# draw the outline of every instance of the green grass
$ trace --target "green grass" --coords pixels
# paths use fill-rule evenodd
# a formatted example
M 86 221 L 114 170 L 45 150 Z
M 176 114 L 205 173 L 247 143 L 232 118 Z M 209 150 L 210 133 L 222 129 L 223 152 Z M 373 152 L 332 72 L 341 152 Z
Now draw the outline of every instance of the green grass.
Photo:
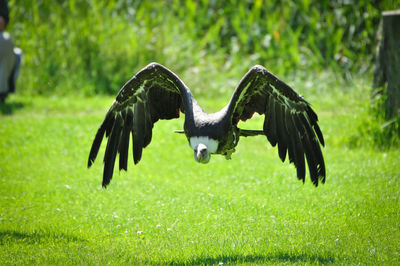
M 399 167 L 400 151 L 393 149 L 381 151 L 366 147 L 348 148 L 347 137 L 354 131 L 356 118 L 365 114 L 363 107 L 366 96 L 359 98 L 364 85 L 355 83 L 348 91 L 336 90 L 335 94 L 317 97 L 318 84 L 314 84 L 306 97 L 313 103 L 326 138 L 325 154 L 327 169 L 327 183 L 317 188 L 313 187 L 308 177 L 304 185 L 296 179 L 294 166 L 279 161 L 276 150 L 261 136 L 241 140 L 236 153 L 229 162 L 220 156 L 213 156 L 208 166 L 196 163 L 186 140 L 182 135 L 171 133 L 175 129 L 181 129 L 183 120 L 157 122 L 152 143 L 145 149 L 141 163 L 134 167 L 131 157 L 127 172 L 116 173 L 107 190 L 101 188 L 103 146 L 98 159 L 92 169 L 85 168 L 92 139 L 111 102 L 112 97 L 96 98 L 25 98 L 14 95 L 0 110 L 0 264 L 196 264 L 396 264 L 400 264 L 400 171 Z M 198 101 L 209 110 L 216 110 L 229 100 L 221 97 L 213 100 L 203 98 Z M 251 127 L 258 127 L 263 121 L 258 117 L 249 122 Z

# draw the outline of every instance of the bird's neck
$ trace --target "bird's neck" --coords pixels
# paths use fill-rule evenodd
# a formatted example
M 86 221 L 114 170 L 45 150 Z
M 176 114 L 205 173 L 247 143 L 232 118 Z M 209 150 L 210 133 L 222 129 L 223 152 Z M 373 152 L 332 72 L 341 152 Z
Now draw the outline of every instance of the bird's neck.
M 209 137 L 205 136 L 192 136 L 194 137 L 190 137 L 189 141 L 192 148 L 192 149 L 196 149 L 196 147 L 200 144 L 204 144 L 207 148 L 207 150 L 211 153 L 216 153 L 218 149 L 218 141 Z

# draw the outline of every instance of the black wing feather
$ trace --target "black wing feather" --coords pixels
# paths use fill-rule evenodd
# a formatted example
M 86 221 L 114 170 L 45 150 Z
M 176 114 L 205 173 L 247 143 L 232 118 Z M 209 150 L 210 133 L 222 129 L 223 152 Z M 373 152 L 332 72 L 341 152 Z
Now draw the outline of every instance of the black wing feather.
M 310 117 L 311 126 L 312 125 L 314 130 L 318 137 L 319 141 L 323 147 L 325 145 L 323 135 L 321 131 L 317 122 L 318 122 L 318 117 L 316 113 L 314 112 L 310 106 L 308 106 L 306 114 Z
M 140 161 L 142 154 L 142 150 L 144 146 L 144 142 L 145 118 L 143 103 L 139 102 L 135 105 L 134 113 L 133 130 L 135 140 L 133 143 L 134 159 L 134 163 L 136 164 Z
M 109 137 L 111 133 L 115 120 L 115 114 L 116 113 L 108 111 L 109 115 L 109 119 L 107 121 L 103 121 L 107 124 L 105 126 L 106 128 L 106 137 Z
M 116 117 L 115 122 L 112 129 L 110 137 L 109 137 L 105 153 L 104 160 L 104 166 L 103 179 L 102 186 L 105 187 L 108 185 L 112 177 L 117 152 L 119 144 L 122 126 L 122 119 L 121 115 L 117 114 Z
M 143 148 L 151 143 L 153 124 L 160 119 L 171 119 L 179 117 L 179 113 L 189 106 L 191 106 L 192 96 L 190 91 L 182 81 L 172 72 L 160 64 L 155 63 L 151 63 L 140 71 L 127 82 L 121 89 L 98 130 L 93 142 L 89 155 L 88 164 L 89 168 L 96 159 L 104 134 L 108 139 L 104 157 L 103 187 L 107 186 L 112 178 L 117 153 L 119 153 L 119 169 L 127 170 L 127 165 L 129 149 L 129 136 L 131 132 L 132 138 L 132 142 L 134 163 L 137 164 L 141 160 Z
M 302 123 L 306 130 L 309 137 L 308 139 L 310 143 L 310 146 L 312 150 L 315 160 L 315 164 L 317 168 L 317 173 L 316 180 L 318 176 L 324 177 L 322 179 L 323 184 L 325 181 L 325 165 L 320 146 L 308 119 L 304 114 L 300 114 L 300 118 L 302 121 Z
M 110 131 L 112 131 L 108 129 L 109 127 L 112 129 L 112 125 L 111 123 L 111 128 L 109 121 L 115 118 L 112 118 L 113 114 L 109 112 L 108 112 L 105 119 L 102 123 L 97 132 L 90 151 L 88 162 L 88 167 L 90 167 L 93 163 L 95 159 L 96 158 L 101 144 L 104 136 L 104 134 L 107 130 Z
M 268 108 L 267 113 L 268 111 L 268 121 L 265 119 L 263 127 L 265 133 L 268 139 L 272 146 L 275 146 L 277 142 L 276 125 L 276 116 L 275 101 L 272 101 L 270 100 L 269 104 L 267 108 Z M 272 98 L 271 96 L 270 99 Z
M 151 116 L 151 112 L 150 105 L 146 103 L 145 102 L 143 106 L 144 114 L 144 119 L 145 117 L 144 124 L 145 137 L 144 139 L 143 148 L 147 147 L 150 143 L 152 138 L 152 132 L 153 124 Z
M 276 124 L 277 128 L 278 146 L 278 153 L 281 160 L 283 162 L 285 161 L 287 148 L 288 144 L 287 137 L 288 134 L 286 130 L 284 114 L 284 107 L 278 104 L 276 106 L 276 117 L 277 121 Z
M 126 111 L 125 114 L 124 119 L 124 123 L 122 132 L 121 136 L 121 140 L 119 144 L 119 170 L 123 169 L 123 170 L 127 171 L 128 155 L 129 145 L 130 133 L 132 126 L 132 120 L 133 118 L 130 112 Z
M 318 125 L 318 119 L 317 115 L 306 101 L 289 86 L 271 73 L 262 66 L 255 66 L 245 75 L 239 84 L 234 93 L 228 107 L 231 117 L 232 124 L 237 125 L 240 120 L 244 121 L 255 112 L 260 113 L 259 103 L 263 102 L 266 104 L 265 109 L 265 118 L 263 126 L 264 132 L 272 146 L 278 145 L 278 153 L 281 160 L 285 161 L 287 153 L 289 158 L 289 162 L 294 163 L 297 170 L 297 177 L 304 182 L 305 176 L 305 159 L 306 157 L 310 175 L 310 177 L 314 185 L 318 185 L 319 181 L 324 182 L 326 173 L 324 161 L 320 145 L 324 146 L 324 141 L 322 133 Z
M 318 177 L 317 164 L 315 156 L 314 149 L 312 142 L 311 143 L 309 133 L 307 130 L 307 126 L 305 126 L 300 119 L 298 115 L 297 114 L 294 118 L 296 127 L 301 133 L 302 137 L 301 140 L 304 148 L 305 154 L 307 161 L 310 174 L 310 177 L 313 183 L 316 185 L 318 184 Z
M 299 130 L 296 128 L 294 120 L 294 116 L 290 116 L 289 112 L 288 110 L 286 121 L 288 122 L 287 124 L 289 128 L 290 135 L 289 139 L 290 139 L 291 146 L 293 147 L 293 163 L 295 164 L 297 172 L 297 176 L 299 180 L 305 181 L 305 166 L 304 151 L 302 143 L 302 139 Z

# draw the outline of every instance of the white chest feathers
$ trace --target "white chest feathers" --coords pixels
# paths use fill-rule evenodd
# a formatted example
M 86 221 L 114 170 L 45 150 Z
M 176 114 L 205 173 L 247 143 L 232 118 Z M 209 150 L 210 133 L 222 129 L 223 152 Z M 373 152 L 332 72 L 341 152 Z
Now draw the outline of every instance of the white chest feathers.
M 201 143 L 207 146 L 207 150 L 211 153 L 215 153 L 217 151 L 218 147 L 218 141 L 214 139 L 204 136 L 201 136 L 197 137 L 191 137 L 190 140 L 190 146 L 191 146 L 193 150 L 195 150 L 197 146 Z

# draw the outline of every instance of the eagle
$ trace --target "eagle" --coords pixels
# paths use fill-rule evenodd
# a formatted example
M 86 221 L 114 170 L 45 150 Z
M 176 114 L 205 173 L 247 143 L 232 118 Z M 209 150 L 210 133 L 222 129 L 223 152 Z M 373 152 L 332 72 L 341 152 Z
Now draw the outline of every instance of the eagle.
M 209 162 L 212 154 L 224 155 L 229 160 L 241 137 L 265 135 L 272 146 L 278 146 L 278 154 L 283 163 L 287 156 L 290 163 L 294 163 L 297 173 L 297 178 L 304 183 L 306 172 L 305 160 L 307 160 L 310 178 L 314 185 L 318 186 L 319 180 L 324 184 L 326 173 L 324 160 L 321 148 L 324 144 L 323 135 L 318 125 L 318 117 L 306 100 L 289 86 L 261 65 L 257 65 L 251 68 L 240 81 L 227 105 L 216 113 L 205 113 L 193 96 L 190 90 L 177 75 L 159 63 L 153 62 L 142 69 L 123 85 L 108 111 L 95 136 L 88 158 L 88 168 L 92 165 L 96 158 L 104 136 L 108 139 L 104 156 L 104 165 L 102 186 L 106 187 L 112 179 L 117 152 L 119 156 L 119 170 L 127 170 L 130 135 L 132 139 L 134 165 L 141 161 L 143 149 L 151 143 L 153 126 L 158 120 L 179 118 L 181 112 L 185 114 L 184 129 L 175 131 L 179 133 L 184 133 L 194 154 L 195 161 L 205 164 Z M 239 128 L 238 123 L 252 118 L 255 113 L 265 116 L 262 130 L 248 130 Z

